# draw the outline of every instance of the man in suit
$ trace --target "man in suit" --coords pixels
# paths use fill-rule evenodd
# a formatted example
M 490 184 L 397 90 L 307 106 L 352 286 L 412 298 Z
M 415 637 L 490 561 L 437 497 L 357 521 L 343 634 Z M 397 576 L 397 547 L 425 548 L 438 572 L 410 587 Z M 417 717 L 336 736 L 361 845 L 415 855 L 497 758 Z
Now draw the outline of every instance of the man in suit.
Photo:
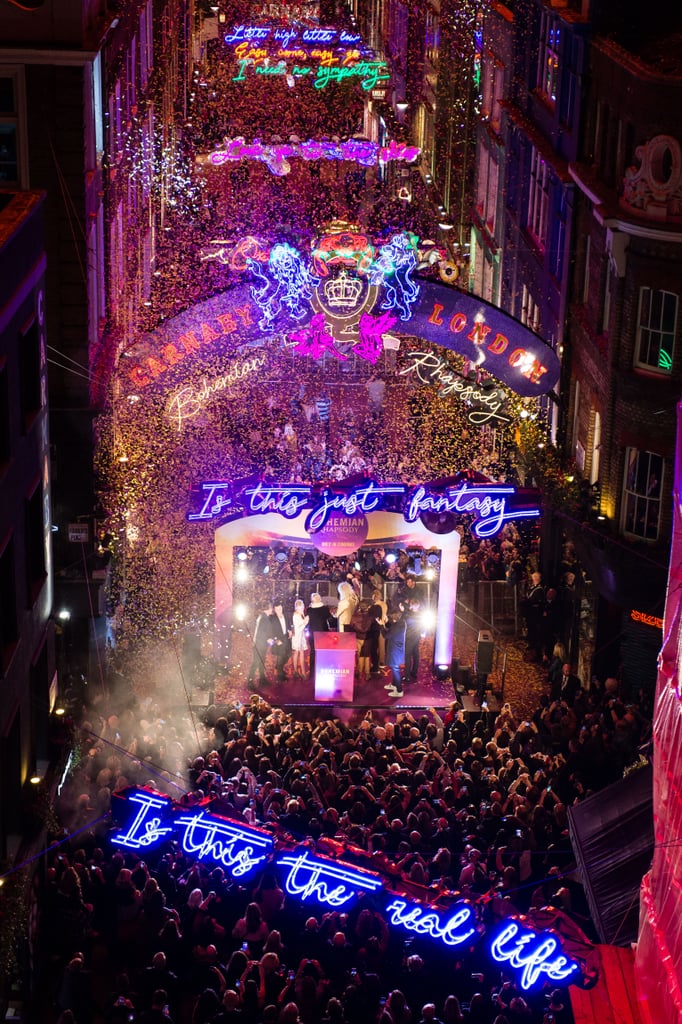
M 269 617 L 273 651 L 276 657 L 276 666 L 277 678 L 280 682 L 285 680 L 285 666 L 291 655 L 291 641 L 290 628 L 284 615 L 282 600 L 279 596 L 274 599 L 274 611 Z
M 560 700 L 565 702 L 569 707 L 573 707 L 577 693 L 581 686 L 579 678 L 571 672 L 571 665 L 567 663 L 562 666 L 562 674 L 557 678 L 551 694 L 553 700 Z
M 255 624 L 253 634 L 253 656 L 247 679 L 250 688 L 253 684 L 256 678 L 261 686 L 266 685 L 265 663 L 268 651 L 271 644 L 271 617 L 273 613 L 273 603 L 267 598 L 262 605 Z

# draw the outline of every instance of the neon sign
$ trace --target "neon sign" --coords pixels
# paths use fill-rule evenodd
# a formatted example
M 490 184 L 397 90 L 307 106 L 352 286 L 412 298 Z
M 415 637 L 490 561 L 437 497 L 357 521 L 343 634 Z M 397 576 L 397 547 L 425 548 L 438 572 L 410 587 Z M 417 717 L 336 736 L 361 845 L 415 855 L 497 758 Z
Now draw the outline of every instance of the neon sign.
M 293 43 L 308 45 L 328 45 L 336 43 L 342 46 L 355 46 L 361 41 L 360 34 L 325 26 L 303 27 L 291 25 L 286 27 L 270 25 L 250 25 L 242 24 L 234 26 L 232 30 L 224 36 L 224 42 L 229 45 L 238 45 L 244 42 L 255 43 L 264 43 L 269 40 L 273 40 L 288 49 Z
M 188 385 L 173 393 L 168 402 L 165 410 L 167 418 L 172 421 L 180 432 L 184 424 L 198 415 L 210 399 L 215 395 L 230 388 L 263 368 L 267 361 L 266 354 L 258 354 L 249 359 L 233 363 L 228 372 L 210 380 L 204 379 L 200 387 Z
M 354 516 L 391 508 L 401 510 L 407 522 L 414 522 L 426 513 L 449 513 L 471 516 L 476 520 L 472 530 L 481 538 L 494 536 L 507 521 L 523 518 L 534 518 L 540 515 L 539 508 L 510 509 L 506 502 L 517 493 L 514 487 L 495 484 L 460 484 L 444 488 L 442 492 L 432 490 L 425 484 L 409 490 L 405 484 L 379 484 L 372 479 L 359 486 L 345 489 L 315 488 L 309 485 L 259 483 L 254 486 L 237 486 L 228 481 L 203 482 L 197 490 L 198 506 L 186 514 L 189 521 L 207 521 L 274 512 L 292 520 L 306 509 L 310 509 L 304 527 L 311 536 L 323 528 L 332 514 Z
M 290 78 L 292 83 L 298 78 L 306 77 L 315 73 L 315 77 L 311 79 L 315 88 L 319 90 L 326 88 L 330 83 L 356 78 L 361 79 L 360 85 L 364 91 L 370 91 L 380 82 L 388 80 L 390 76 L 385 62 L 377 60 L 362 60 L 337 66 L 329 62 L 320 63 L 316 68 L 306 67 L 295 64 L 291 68 L 284 58 L 272 64 L 267 57 L 262 63 L 258 63 L 253 57 L 249 56 L 238 60 L 238 70 L 231 80 L 235 82 L 244 81 L 249 71 L 257 75 L 273 77 L 281 76 Z
M 307 161 L 321 160 L 354 162 L 367 167 L 394 161 L 414 162 L 421 153 L 421 148 L 392 140 L 385 147 L 367 140 L 353 139 L 336 142 L 310 140 L 298 143 L 265 144 L 256 139 L 251 143 L 246 143 L 242 137 L 226 140 L 223 147 L 212 152 L 206 157 L 197 157 L 197 163 L 207 162 L 218 168 L 226 163 L 247 159 L 264 162 L 273 174 L 282 176 L 290 172 L 289 158 L 297 157 Z
M 445 398 L 453 393 L 469 406 L 468 419 L 473 425 L 482 425 L 492 421 L 505 424 L 511 422 L 511 417 L 505 413 L 500 411 L 504 405 L 506 397 L 503 391 L 496 388 L 489 390 L 457 373 L 445 359 L 433 353 L 413 351 L 406 353 L 406 358 L 412 362 L 399 371 L 398 376 L 408 376 L 413 373 L 420 382 L 430 384 L 435 383 L 438 387 L 438 395 Z
M 516 921 L 510 921 L 490 944 L 490 953 L 495 961 L 522 972 L 519 985 L 525 990 L 529 989 L 544 976 L 550 981 L 559 982 L 566 980 L 579 969 L 578 963 L 570 960 L 560 952 L 559 942 L 552 934 L 545 932 L 539 934 L 523 928 Z
M 191 811 L 169 799 L 145 790 L 132 789 L 116 795 L 113 804 L 131 819 L 127 829 L 112 836 L 111 842 L 137 853 L 176 835 L 188 857 L 207 861 L 223 867 L 233 878 L 242 879 L 269 862 L 281 873 L 287 893 L 303 901 L 313 901 L 331 908 L 349 908 L 361 894 L 369 894 L 381 904 L 389 924 L 443 944 L 449 950 L 459 950 L 485 938 L 485 929 L 474 904 L 459 900 L 443 911 L 416 903 L 387 890 L 381 876 L 335 859 L 313 854 L 308 847 L 278 849 L 280 840 L 254 826 L 245 826 L 228 818 L 210 814 L 202 806 Z M 486 938 L 487 951 L 495 961 L 516 974 L 520 986 L 526 991 L 546 980 L 556 983 L 575 981 L 582 975 L 580 963 L 566 954 L 557 937 L 550 931 L 535 932 L 513 919 L 508 919 L 497 932 Z
M 434 494 L 424 486 L 417 487 L 407 501 L 404 513 L 405 519 L 409 522 L 413 522 L 426 512 L 442 513 L 471 514 L 478 517 L 472 531 L 482 539 L 495 535 L 505 523 L 514 519 L 539 517 L 540 509 L 527 509 L 516 511 L 507 510 L 506 495 L 515 495 L 515 488 L 496 485 L 475 485 L 471 487 L 463 484 L 455 488 L 448 488 L 443 495 Z
M 444 922 L 435 912 L 415 906 L 411 907 L 404 899 L 394 899 L 386 907 L 390 923 L 438 940 L 449 946 L 460 946 L 477 934 L 473 908 L 466 904 L 457 904 L 455 913 Z
M 375 892 L 384 888 L 381 880 L 364 872 L 342 865 L 310 856 L 307 849 L 304 853 L 278 856 L 276 860 L 277 865 L 288 869 L 285 884 L 286 891 L 302 900 L 313 899 L 330 907 L 337 908 L 345 905 L 356 898 L 358 890 L 369 892 Z
M 418 278 L 419 296 L 414 300 L 410 283 L 411 268 L 407 262 L 395 268 L 393 276 L 384 274 L 381 287 L 371 282 L 380 279 L 371 268 L 384 262 L 375 247 L 366 272 L 345 262 L 343 232 L 353 236 L 358 232 L 348 225 L 326 235 L 315 245 L 316 263 L 309 254 L 298 262 L 292 253 L 270 262 L 270 246 L 252 237 L 230 243 L 216 238 L 206 258 L 214 258 L 240 272 L 245 267 L 253 272 L 253 296 L 247 283 L 215 296 L 170 319 L 154 331 L 142 336 L 119 361 L 119 371 L 137 389 L 148 386 L 170 369 L 178 370 L 186 360 L 232 347 L 262 344 L 261 331 L 285 335 L 296 347 L 296 352 L 316 358 L 327 353 L 340 360 L 352 353 L 375 363 L 384 349 L 400 343 L 392 332 L 408 306 L 409 318 L 400 321 L 397 333 L 423 339 L 436 346 L 459 354 L 519 395 L 533 398 L 552 389 L 559 377 L 560 359 L 542 339 L 496 307 L 476 297 L 433 280 Z M 287 279 L 287 259 L 297 274 Z M 385 302 L 395 302 L 394 310 L 384 310 Z M 421 366 L 422 376 L 429 374 L 426 362 Z M 326 276 L 316 269 L 324 265 L 329 272 Z
M 631 620 L 639 622 L 656 628 L 662 630 L 664 625 L 663 619 L 640 611 L 632 610 L 630 615 Z

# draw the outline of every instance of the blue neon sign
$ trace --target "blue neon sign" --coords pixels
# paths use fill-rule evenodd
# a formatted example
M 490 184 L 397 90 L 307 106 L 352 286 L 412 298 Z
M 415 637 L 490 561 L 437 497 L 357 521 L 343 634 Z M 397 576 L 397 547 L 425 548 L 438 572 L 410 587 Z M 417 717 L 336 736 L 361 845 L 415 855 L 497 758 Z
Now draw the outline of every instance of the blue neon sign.
M 286 891 L 304 901 L 311 899 L 333 908 L 344 906 L 355 899 L 359 890 L 369 892 L 376 892 L 384 888 L 380 879 L 365 872 L 325 859 L 321 859 L 311 856 L 306 849 L 304 852 L 282 855 L 276 858 L 276 864 L 287 871 L 285 883 Z
M 511 509 L 507 503 L 518 493 L 514 487 L 495 484 L 472 484 L 467 482 L 435 490 L 425 483 L 410 490 L 403 484 L 380 484 L 373 480 L 366 480 L 360 486 L 316 489 L 312 486 L 291 483 L 279 484 L 264 482 L 240 488 L 229 481 L 204 482 L 196 489 L 194 506 L 187 516 L 188 521 L 228 520 L 241 515 L 252 515 L 276 512 L 290 521 L 306 509 L 310 509 L 305 525 L 306 532 L 313 535 L 323 528 L 332 514 L 351 516 L 389 509 L 401 510 L 407 523 L 414 522 L 426 513 L 449 513 L 474 517 L 473 533 L 482 538 L 494 536 L 509 521 L 524 518 L 536 518 L 541 514 L 538 507 Z
M 135 789 L 116 795 L 115 804 L 123 808 L 128 827 L 111 836 L 111 842 L 133 852 L 148 849 L 172 836 L 177 839 L 188 857 L 219 865 L 238 881 L 242 881 L 269 862 L 274 864 L 283 877 L 287 893 L 303 901 L 314 902 L 333 909 L 350 907 L 360 894 L 371 895 L 382 901 L 389 924 L 442 944 L 452 950 L 472 945 L 484 937 L 484 925 L 477 918 L 476 905 L 460 900 L 444 911 L 416 903 L 387 890 L 381 877 L 374 873 L 321 855 L 314 855 L 306 846 L 278 852 L 275 839 L 267 832 L 206 811 L 204 807 L 179 807 L 170 799 L 143 789 Z M 487 941 L 487 949 L 493 960 L 517 975 L 519 986 L 526 991 L 547 981 L 558 983 L 578 980 L 581 973 L 580 963 L 566 955 L 557 936 L 547 930 L 536 932 L 509 918 Z

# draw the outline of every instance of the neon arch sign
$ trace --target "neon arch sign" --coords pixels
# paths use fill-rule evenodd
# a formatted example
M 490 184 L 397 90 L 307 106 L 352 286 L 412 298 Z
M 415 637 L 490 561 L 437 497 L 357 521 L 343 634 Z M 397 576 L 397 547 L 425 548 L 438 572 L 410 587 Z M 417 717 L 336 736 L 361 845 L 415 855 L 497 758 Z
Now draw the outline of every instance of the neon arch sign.
M 383 909 L 389 924 L 443 944 L 448 949 L 462 949 L 483 940 L 492 959 L 514 973 L 520 987 L 526 992 L 548 980 L 556 983 L 578 981 L 582 975 L 580 963 L 566 954 L 556 935 L 547 930 L 537 933 L 515 919 L 509 919 L 490 936 L 486 935 L 484 925 L 477 918 L 474 905 L 462 900 L 455 902 L 443 912 L 390 892 L 379 875 L 322 855 L 313 855 L 307 845 L 280 852 L 275 838 L 260 828 L 245 825 L 206 810 L 205 802 L 192 809 L 177 805 L 170 799 L 144 789 L 132 789 L 115 796 L 115 804 L 128 820 L 126 828 L 109 837 L 113 844 L 133 852 L 148 849 L 172 838 L 177 839 L 187 856 L 221 866 L 237 881 L 244 880 L 267 863 L 273 864 L 283 876 L 286 890 L 292 897 L 333 909 L 348 909 L 363 893 L 378 901 L 384 896 Z

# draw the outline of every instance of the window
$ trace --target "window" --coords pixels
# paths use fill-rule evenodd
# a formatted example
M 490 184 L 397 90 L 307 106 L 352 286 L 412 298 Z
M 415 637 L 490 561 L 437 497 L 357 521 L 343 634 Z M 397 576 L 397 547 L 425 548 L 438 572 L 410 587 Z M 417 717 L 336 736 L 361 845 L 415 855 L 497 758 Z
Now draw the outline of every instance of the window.
M 557 98 L 559 71 L 559 52 L 561 37 L 561 30 L 555 17 L 548 12 L 543 12 L 541 20 L 540 43 L 538 59 L 538 69 L 537 86 L 540 93 L 549 101 L 554 104 Z
M 625 532 L 637 537 L 648 540 L 658 539 L 661 500 L 663 469 L 663 456 L 648 452 L 630 448 L 626 452 L 626 467 L 623 508 L 623 528 Z
M 546 239 L 548 202 L 549 198 L 548 168 L 546 162 L 535 147 L 531 147 L 530 177 L 529 184 L 529 195 L 527 217 L 527 229 L 541 248 L 545 249 Z
M 522 287 L 522 298 L 521 321 L 531 330 L 537 333 L 540 331 L 540 310 L 538 305 L 525 284 Z
M 678 296 L 670 292 L 643 287 L 640 292 L 637 341 L 636 348 L 636 365 L 670 374 L 673 366 L 674 346 L 678 308 Z
M 28 188 L 26 169 L 27 164 L 22 148 L 25 141 L 22 135 L 23 91 L 23 76 L 20 68 L 9 72 L 3 67 L 0 71 L 0 185 Z

